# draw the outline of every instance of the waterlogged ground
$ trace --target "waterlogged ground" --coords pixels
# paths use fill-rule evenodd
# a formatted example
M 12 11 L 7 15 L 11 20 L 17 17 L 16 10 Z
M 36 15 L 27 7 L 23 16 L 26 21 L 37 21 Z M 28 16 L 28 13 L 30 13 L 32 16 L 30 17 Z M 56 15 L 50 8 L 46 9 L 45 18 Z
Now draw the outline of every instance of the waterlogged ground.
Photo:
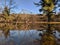
M 29 27 L 26 25 L 22 25 L 22 28 L 21 26 L 17 26 L 15 23 L 15 25 L 9 24 L 1 24 L 0 27 L 0 45 L 41 45 L 40 41 L 41 43 L 40 39 L 41 40 L 42 36 L 44 33 L 43 32 L 47 31 L 45 30 L 40 31 L 38 30 L 37 29 L 40 29 L 36 27 L 36 29 L 32 26 L 29 26 Z M 53 33 L 54 38 L 55 36 L 56 42 L 57 43 L 60 45 L 60 32 L 56 30 L 55 31 L 53 31 L 57 33 Z M 24 29 L 25 29 L 25 30 L 24 31 Z M 39 36 L 39 34 L 40 34 L 40 35 Z

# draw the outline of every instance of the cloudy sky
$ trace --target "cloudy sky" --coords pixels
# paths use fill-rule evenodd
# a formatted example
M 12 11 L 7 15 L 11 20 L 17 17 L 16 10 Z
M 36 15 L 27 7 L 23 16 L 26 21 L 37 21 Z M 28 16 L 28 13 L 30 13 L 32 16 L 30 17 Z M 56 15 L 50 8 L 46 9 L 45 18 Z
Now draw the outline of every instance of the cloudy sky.
M 16 13 L 20 13 L 23 12 L 22 10 L 24 10 L 25 12 L 27 12 L 27 13 L 34 13 L 35 14 L 41 13 L 39 12 L 39 9 L 40 7 L 36 7 L 36 5 L 34 5 L 34 2 L 39 2 L 39 0 L 14 0 L 14 2 L 16 3 L 16 7 L 13 10 L 15 10 L 13 12 L 15 11 Z M 0 8 L 1 6 L 4 6 L 4 2 L 5 0 L 0 0 L 1 3 L 0 3 Z M 8 5 L 9 0 L 7 0 L 7 5 Z M 58 11 L 59 10 L 59 8 L 55 11 L 60 12 Z M 2 5 L 1 4 L 2 4 Z

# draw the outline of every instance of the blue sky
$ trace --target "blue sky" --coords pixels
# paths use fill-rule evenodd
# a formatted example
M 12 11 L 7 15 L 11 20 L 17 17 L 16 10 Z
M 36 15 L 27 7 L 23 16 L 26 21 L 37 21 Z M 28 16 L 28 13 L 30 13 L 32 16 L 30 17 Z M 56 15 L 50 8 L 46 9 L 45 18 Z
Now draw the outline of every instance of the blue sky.
M 41 0 L 16 0 L 16 2 L 18 6 L 18 8 L 17 13 L 19 9 L 19 11 L 20 13 L 22 9 L 28 10 L 28 12 L 31 12 L 35 14 L 40 13 L 42 12 L 39 12 L 39 8 L 41 7 L 36 7 L 38 6 L 34 5 L 34 2 L 39 2 Z M 59 9 L 58 7 L 56 10 L 56 12 L 59 12 L 60 7 Z M 59 3 L 60 3 L 60 2 L 59 1 Z
M 41 7 L 36 7 L 36 4 L 35 6 L 33 2 L 39 2 L 39 0 L 14 0 L 15 3 L 16 1 L 16 8 L 12 10 L 15 10 L 12 12 L 20 13 L 23 9 L 27 12 L 29 12 L 27 13 L 31 12 L 35 14 L 41 13 L 39 12 L 39 8 Z M 0 0 L 0 3 L 1 1 L 0 6 L 1 6 L 1 2 L 4 6 L 4 0 Z M 55 11 L 59 12 L 59 10 L 60 8 L 59 8 Z M 7 6 L 9 1 L 10 0 L 7 0 Z
M 18 6 L 19 11 L 20 13 L 22 9 L 24 9 L 28 11 L 29 12 L 35 13 L 39 13 L 38 9 L 40 8 L 36 7 L 36 4 L 35 6 L 33 2 L 39 2 L 36 0 L 17 0 L 19 1 L 16 0 L 16 2 Z M 18 10 L 17 9 L 17 11 L 18 11 Z

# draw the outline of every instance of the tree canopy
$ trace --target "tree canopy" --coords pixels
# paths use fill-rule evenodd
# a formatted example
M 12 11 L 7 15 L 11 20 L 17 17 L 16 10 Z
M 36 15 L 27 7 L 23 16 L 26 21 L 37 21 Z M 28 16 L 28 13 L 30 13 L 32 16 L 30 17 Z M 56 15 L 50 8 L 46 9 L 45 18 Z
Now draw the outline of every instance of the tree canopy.
M 46 13 L 47 12 L 52 12 L 57 8 L 56 5 L 58 5 L 58 0 L 41 0 L 37 3 L 33 3 L 36 4 L 34 5 L 41 6 L 41 9 L 39 9 L 40 13 L 42 11 Z

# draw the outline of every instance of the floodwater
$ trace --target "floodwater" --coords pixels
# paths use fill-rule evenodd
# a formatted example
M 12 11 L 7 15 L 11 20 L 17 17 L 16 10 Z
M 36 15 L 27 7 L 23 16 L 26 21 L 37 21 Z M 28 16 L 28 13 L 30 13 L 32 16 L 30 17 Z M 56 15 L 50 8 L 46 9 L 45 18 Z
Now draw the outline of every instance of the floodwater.
M 12 24 L 0 24 L 0 45 L 42 45 L 40 43 L 41 42 L 40 40 L 41 40 L 42 36 L 46 30 L 42 30 L 42 31 L 40 31 L 38 30 L 39 28 L 36 28 L 36 27 L 34 28 L 33 26 L 31 27 L 26 25 L 24 26 L 24 25 L 21 26 L 22 25 L 18 26 L 18 25 L 15 25 L 15 24 L 13 25 Z M 53 36 L 55 36 L 56 39 L 56 41 L 60 45 L 60 32 L 56 30 L 54 32 L 56 32 L 56 33 L 53 33 Z M 26 29 L 24 30 L 24 29 Z M 28 27 L 29 27 L 29 28 Z M 36 29 L 35 28 L 36 28 Z M 40 34 L 40 35 L 39 35 Z

